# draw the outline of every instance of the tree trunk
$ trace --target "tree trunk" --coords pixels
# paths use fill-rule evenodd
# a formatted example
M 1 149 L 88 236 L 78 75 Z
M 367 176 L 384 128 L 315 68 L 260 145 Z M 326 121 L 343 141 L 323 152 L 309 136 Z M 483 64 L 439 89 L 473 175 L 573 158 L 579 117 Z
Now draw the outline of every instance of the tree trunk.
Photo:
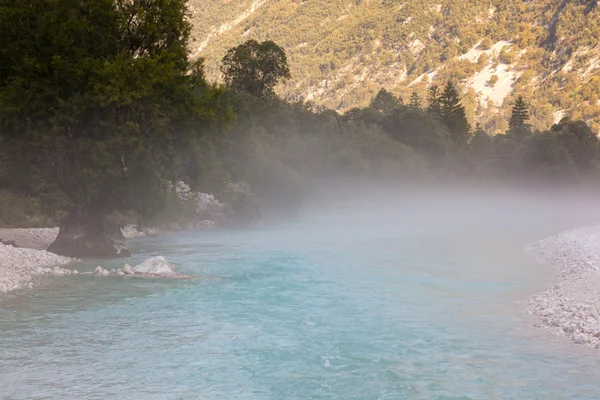
M 118 224 L 109 220 L 103 215 L 100 216 L 82 212 L 72 212 L 61 222 L 59 234 L 55 241 L 48 247 L 48 251 L 60 255 L 79 258 L 100 258 L 129 257 L 131 254 L 127 247 L 125 239 Z

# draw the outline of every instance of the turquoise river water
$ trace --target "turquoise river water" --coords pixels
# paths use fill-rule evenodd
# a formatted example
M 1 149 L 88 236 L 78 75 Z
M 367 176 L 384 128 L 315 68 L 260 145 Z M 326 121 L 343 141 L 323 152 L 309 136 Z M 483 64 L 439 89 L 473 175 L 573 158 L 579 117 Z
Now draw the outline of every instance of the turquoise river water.
M 553 283 L 552 270 L 537 264 L 522 250 L 526 243 L 587 222 L 598 222 L 598 214 L 586 202 L 548 201 L 537 196 L 521 197 L 506 195 L 491 199 L 459 196 L 435 200 L 419 199 L 358 206 L 348 202 L 322 206 L 277 223 L 270 222 L 249 230 L 180 233 L 136 240 L 132 264 L 151 255 L 163 255 L 183 273 L 195 275 L 196 279 L 177 281 L 80 276 L 42 279 L 37 288 L 0 298 L 0 399 L 220 399 L 224 400 L 349 399 L 600 399 L 600 361 L 594 350 L 571 344 L 534 327 L 526 311 L 527 298 Z M 89 271 L 98 263 L 88 262 L 77 267 Z M 104 262 L 103 267 L 117 267 L 118 261 Z

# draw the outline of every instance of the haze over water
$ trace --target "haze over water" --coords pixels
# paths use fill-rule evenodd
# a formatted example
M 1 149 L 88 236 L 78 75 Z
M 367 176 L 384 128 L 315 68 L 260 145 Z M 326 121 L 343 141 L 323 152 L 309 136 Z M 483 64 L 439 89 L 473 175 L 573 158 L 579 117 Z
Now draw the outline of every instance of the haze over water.
M 137 240 L 133 247 L 137 254 L 132 264 L 151 255 L 164 255 L 181 272 L 200 276 L 190 281 L 171 281 L 73 276 L 46 280 L 44 287 L 0 298 L 0 399 L 345 399 L 600 399 L 597 373 L 600 363 L 594 350 L 572 344 L 534 328 L 525 310 L 527 298 L 553 284 L 553 270 L 537 264 L 523 251 L 524 244 L 567 229 L 599 222 L 600 213 L 593 198 L 536 194 L 425 191 L 410 195 L 393 193 L 316 202 L 292 218 L 268 222 L 249 230 L 181 233 Z M 101 264 L 106 268 L 120 265 L 117 261 Z M 98 263 L 88 263 L 80 268 L 91 270 Z

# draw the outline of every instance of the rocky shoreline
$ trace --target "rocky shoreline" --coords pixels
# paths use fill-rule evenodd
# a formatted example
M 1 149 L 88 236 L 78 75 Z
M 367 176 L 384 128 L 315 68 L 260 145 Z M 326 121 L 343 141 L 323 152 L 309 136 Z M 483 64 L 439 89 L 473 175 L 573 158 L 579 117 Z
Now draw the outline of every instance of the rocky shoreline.
M 125 263 L 122 268 L 107 270 L 98 265 L 94 272 L 87 272 L 79 273 L 77 269 L 64 268 L 63 266 L 81 261 L 77 259 L 61 256 L 45 250 L 56 237 L 58 233 L 58 228 L 48 228 L 22 229 L 0 229 L 0 272 L 0 294 L 34 287 L 34 277 L 43 275 L 50 276 L 84 275 L 107 276 L 123 276 L 153 278 L 186 279 L 190 277 L 176 271 L 168 261 L 162 257 L 153 257 L 133 267 Z M 145 235 L 130 228 L 127 232 L 128 236 L 132 238 Z M 151 231 L 146 234 L 157 234 L 159 231 Z
M 60 276 L 78 274 L 77 270 L 62 268 L 61 265 L 73 263 L 78 260 L 61 256 L 41 250 L 14 247 L 8 245 L 0 244 L 0 293 L 5 293 L 16 290 L 33 287 L 32 278 L 37 275 L 49 275 Z
M 556 270 L 559 282 L 543 292 L 530 298 L 528 306 L 529 313 L 535 316 L 537 321 L 536 325 L 549 331 L 553 334 L 567 338 L 577 344 L 583 344 L 595 348 L 600 348 L 600 227 L 587 227 L 569 231 L 538 241 L 527 246 L 527 250 L 541 263 L 553 266 Z
M 59 228 L 18 228 L 14 229 L 0 228 L 0 294 L 16 290 L 33 287 L 33 277 L 37 275 L 50 275 L 59 276 L 79 274 L 78 271 L 60 267 L 80 260 L 54 254 L 45 250 L 49 248 L 54 251 L 55 241 L 59 235 Z M 231 205 L 218 200 L 214 195 L 192 191 L 189 185 L 181 181 L 174 183 L 169 183 L 168 188 L 180 206 L 184 205 L 191 210 L 188 221 L 182 226 L 176 223 L 149 227 L 139 231 L 135 225 L 117 226 L 118 234 L 113 234 L 106 244 L 110 251 L 116 250 L 119 255 L 122 249 L 115 247 L 120 244 L 127 251 L 125 240 L 188 229 L 213 229 L 221 222 L 226 221 L 234 215 Z M 107 270 L 98 265 L 94 272 L 86 272 L 81 275 L 112 276 L 110 275 L 178 279 L 185 279 L 190 277 L 179 273 L 162 257 L 154 257 L 134 267 L 125 264 L 122 268 Z M 79 230 L 74 230 L 62 245 L 69 245 L 81 239 L 85 243 Z M 237 193 L 246 194 L 247 189 L 239 184 L 232 184 L 230 189 Z M 56 252 L 76 257 L 86 257 L 75 252 Z M 75 243 L 75 247 L 82 248 L 80 244 Z

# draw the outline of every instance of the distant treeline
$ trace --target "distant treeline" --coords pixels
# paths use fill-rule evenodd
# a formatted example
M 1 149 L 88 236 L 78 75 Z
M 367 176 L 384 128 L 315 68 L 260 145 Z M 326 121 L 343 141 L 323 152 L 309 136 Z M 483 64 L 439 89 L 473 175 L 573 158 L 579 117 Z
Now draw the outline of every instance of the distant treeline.
M 146 220 L 164 211 L 168 196 L 166 182 L 180 180 L 231 203 L 239 214 L 256 211 L 255 202 L 276 206 L 297 205 L 317 182 L 351 179 L 397 181 L 448 177 L 558 181 L 599 181 L 600 142 L 585 122 L 564 120 L 545 132 L 532 131 L 528 124 L 530 110 L 524 98 L 516 100 L 507 133 L 491 137 L 479 127 L 469 127 L 459 94 L 451 81 L 441 89 L 432 85 L 425 100 L 415 94 L 406 102 L 382 89 L 367 108 L 353 109 L 342 115 L 304 102 L 289 103 L 278 98 L 274 88 L 291 76 L 285 52 L 275 43 L 250 41 L 230 50 L 221 62 L 225 86 L 214 85 L 205 80 L 202 62 L 190 60 L 187 49 L 190 30 L 184 0 L 154 2 L 54 0 L 15 0 L 0 10 L 0 200 L 5 206 L 0 213 L 0 222 L 22 224 L 14 215 L 36 215 L 47 224 L 66 214 L 86 224 L 98 224 L 102 216 L 118 212 Z

